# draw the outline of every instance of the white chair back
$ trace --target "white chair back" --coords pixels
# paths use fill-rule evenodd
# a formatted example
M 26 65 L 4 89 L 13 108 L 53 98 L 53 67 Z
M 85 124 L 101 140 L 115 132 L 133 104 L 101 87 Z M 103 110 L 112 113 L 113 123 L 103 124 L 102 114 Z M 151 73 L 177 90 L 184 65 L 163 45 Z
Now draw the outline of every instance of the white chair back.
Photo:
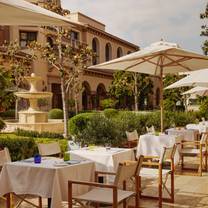
M 161 164 L 166 161 L 170 161 L 174 159 L 174 156 L 176 151 L 177 145 L 175 144 L 171 147 L 164 147 L 160 157 L 159 163 Z
M 136 141 L 137 140 L 138 142 L 139 138 L 138 135 L 137 130 L 135 130 L 131 132 L 126 131 L 127 140 L 130 141 Z
M 68 150 L 76 150 L 80 148 L 81 147 L 72 140 L 71 140 L 69 141 L 68 142 Z
M 47 156 L 54 155 L 62 153 L 61 152 L 60 146 L 58 142 L 54 142 L 52 143 L 38 143 L 38 146 L 39 154 L 43 156 Z
M 147 133 L 155 133 L 155 127 L 153 126 L 149 127 L 146 127 Z
M 5 147 L 4 149 L 0 151 L 0 167 L 2 167 L 5 163 L 10 162 L 11 162 L 11 159 L 10 154 L 8 148 Z

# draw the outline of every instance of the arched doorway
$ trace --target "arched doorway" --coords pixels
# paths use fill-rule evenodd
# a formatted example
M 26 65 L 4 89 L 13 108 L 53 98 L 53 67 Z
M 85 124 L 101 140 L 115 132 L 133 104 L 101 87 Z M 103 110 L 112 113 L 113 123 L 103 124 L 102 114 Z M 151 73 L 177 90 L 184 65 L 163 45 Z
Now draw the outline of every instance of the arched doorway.
M 83 85 L 82 100 L 82 108 L 83 110 L 87 110 L 91 109 L 91 89 L 89 83 L 86 81 L 84 81 L 82 85 Z
M 93 65 L 95 65 L 99 63 L 99 42 L 97 38 L 93 38 L 92 43 L 92 49 L 93 51 L 96 55 L 96 57 L 93 57 L 92 62 Z
M 97 109 L 101 109 L 101 108 L 100 104 L 102 100 L 106 98 L 107 96 L 106 87 L 105 89 L 104 83 L 103 85 L 102 83 L 98 85 L 97 88 L 96 94 L 97 96 L 96 95 L 97 100 L 96 104 L 97 102 Z

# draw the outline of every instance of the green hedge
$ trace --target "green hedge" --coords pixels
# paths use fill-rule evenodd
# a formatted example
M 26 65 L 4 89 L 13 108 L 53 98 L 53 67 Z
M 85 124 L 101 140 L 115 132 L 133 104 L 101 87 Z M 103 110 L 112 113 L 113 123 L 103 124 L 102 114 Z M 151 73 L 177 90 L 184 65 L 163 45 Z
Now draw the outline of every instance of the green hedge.
M 109 109 L 104 111 L 104 113 L 87 113 L 79 114 L 75 116 L 69 120 L 69 131 L 75 138 L 83 143 L 89 144 L 91 143 L 98 144 L 102 145 L 110 141 L 113 145 L 120 146 L 126 138 L 125 131 L 132 131 L 136 129 L 139 135 L 146 133 L 146 126 L 150 127 L 152 125 L 155 127 L 156 131 L 160 131 L 160 111 L 151 112 L 145 113 L 141 113 L 129 111 L 118 111 L 113 109 Z M 197 119 L 197 114 L 193 112 L 164 112 L 164 130 L 173 126 L 184 126 L 189 123 L 195 123 Z
M 11 134 L 0 134 L 0 147 L 2 148 L 7 147 L 9 150 L 11 155 L 12 161 L 14 161 L 21 160 L 26 158 L 33 157 L 38 151 L 37 146 L 34 139 L 32 138 L 23 137 L 19 137 L 15 135 Z
M 68 126 L 70 134 L 74 135 L 78 135 L 82 130 L 86 128 L 88 122 L 93 115 L 98 114 L 94 112 L 92 113 L 82 113 L 75 116 L 70 119 L 69 118 Z
M 11 155 L 12 161 L 15 161 L 25 159 L 31 157 L 32 157 L 37 153 L 38 153 L 37 143 L 47 143 L 56 141 L 59 142 L 62 152 L 63 154 L 66 150 L 67 151 L 68 144 L 67 140 L 63 139 L 43 138 L 36 138 L 19 136 L 12 134 L 2 134 L 4 133 L 0 134 L 0 148 L 2 148 L 7 147 L 9 150 Z
M 6 127 L 6 126 L 3 120 L 0 118 L 0 131 Z
M 0 112 L 0 117 L 5 118 L 15 118 L 15 110 L 13 109 L 8 110 L 3 112 Z
M 51 109 L 48 114 L 49 119 L 63 119 L 63 110 L 56 108 L 52 109 Z
M 58 139 L 62 139 L 64 138 L 62 134 L 48 132 L 44 132 L 40 133 L 36 131 L 30 131 L 21 129 L 17 129 L 15 133 L 18 136 L 30 137 L 37 138 L 51 138 Z

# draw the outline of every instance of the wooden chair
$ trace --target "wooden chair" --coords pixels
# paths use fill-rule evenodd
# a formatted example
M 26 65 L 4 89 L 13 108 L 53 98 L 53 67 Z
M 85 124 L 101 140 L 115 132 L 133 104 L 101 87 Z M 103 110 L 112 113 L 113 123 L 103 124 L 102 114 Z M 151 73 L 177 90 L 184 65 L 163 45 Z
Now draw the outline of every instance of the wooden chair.
M 139 137 L 137 131 L 138 130 L 135 130 L 131 132 L 126 131 L 127 141 L 123 146 L 127 148 L 133 148 L 137 147 L 138 141 L 139 141 Z
M 103 204 L 112 205 L 113 208 L 117 208 L 120 203 L 123 203 L 123 206 L 126 207 L 127 201 L 130 197 L 135 197 L 135 207 L 138 208 L 139 206 L 139 195 L 138 197 L 139 192 L 138 185 L 139 185 L 138 180 L 142 162 L 143 160 L 143 156 L 140 156 L 139 161 L 125 161 L 119 164 L 117 171 L 117 173 L 101 172 L 96 172 L 96 179 L 100 174 L 105 175 L 115 175 L 115 179 L 113 184 L 106 184 L 95 182 L 73 181 L 72 180 L 68 181 L 68 196 L 69 202 L 67 207 L 72 208 L 72 200 L 74 200 L 80 204 L 85 207 L 85 204 L 82 202 L 95 203 L 97 208 L 98 206 L 99 208 L 99 204 Z M 85 185 L 91 187 L 91 188 L 88 192 L 81 195 L 73 196 L 72 195 L 72 184 Z M 133 176 L 135 179 L 135 191 L 127 191 L 126 188 L 126 182 L 132 178 Z M 123 189 L 120 188 L 120 185 L 122 185 Z
M 180 154 L 181 160 L 181 165 L 182 169 L 192 169 L 190 168 L 184 168 L 184 158 L 187 157 L 198 157 L 199 159 L 198 175 L 201 176 L 202 176 L 203 167 L 207 172 L 207 159 L 208 147 L 207 142 L 208 136 L 208 132 L 204 133 L 203 132 L 200 141 L 182 141 L 181 144 Z
M 38 147 L 39 153 L 41 156 L 48 156 L 59 155 L 60 158 L 61 156 L 61 150 L 60 146 L 58 142 L 54 142 L 50 143 L 38 143 Z
M 142 195 L 141 191 L 140 193 L 140 197 L 149 198 L 155 199 L 154 198 L 158 199 L 159 207 L 162 207 L 162 200 L 167 201 L 173 203 L 174 203 L 174 156 L 177 148 L 176 144 L 174 146 L 169 148 L 165 147 L 164 148 L 161 157 L 154 157 L 148 156 L 150 157 L 144 157 L 143 166 L 140 172 L 140 176 L 139 180 L 140 188 L 141 190 L 141 178 L 148 179 L 158 179 L 158 196 L 152 196 Z M 170 174 L 171 181 L 171 185 L 170 190 L 167 188 L 166 183 Z M 164 188 L 166 190 L 169 196 L 169 198 L 163 198 L 163 192 Z M 167 167 L 171 167 L 168 170 Z
M 9 208 L 16 208 L 21 207 L 19 206 L 23 203 L 21 202 L 26 202 L 26 203 L 31 205 L 37 208 L 42 208 L 42 198 L 40 197 L 38 197 L 38 201 L 39 205 L 38 206 L 35 204 L 27 200 L 26 197 L 28 195 L 17 195 L 14 193 L 7 193 L 5 197 L 1 197 L 6 201 L 6 207 Z M 8 162 L 11 162 L 11 159 L 10 154 L 8 148 L 5 147 L 3 150 L 0 150 L 0 170 L 1 170 L 4 164 Z M 13 204 L 12 201 L 12 195 L 13 195 L 20 199 L 20 200 L 15 207 Z

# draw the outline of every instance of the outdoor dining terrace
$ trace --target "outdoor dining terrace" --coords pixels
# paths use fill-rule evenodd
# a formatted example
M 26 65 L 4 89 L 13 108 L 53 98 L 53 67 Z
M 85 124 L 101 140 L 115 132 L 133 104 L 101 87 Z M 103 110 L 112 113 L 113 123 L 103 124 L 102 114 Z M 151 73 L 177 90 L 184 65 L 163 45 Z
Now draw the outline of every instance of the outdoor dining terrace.
M 0 177 L 0 207 L 5 207 L 9 208 L 14 206 L 22 208 L 37 207 L 80 207 L 86 204 L 81 201 L 90 201 L 90 206 L 108 207 L 112 205 L 114 207 L 126 206 L 141 207 L 204 207 L 208 206 L 208 192 L 206 180 L 208 176 L 207 169 L 207 122 L 203 121 L 198 124 L 187 125 L 186 128 L 179 127 L 166 129 L 165 133 L 160 133 L 155 131 L 154 127 L 147 128 L 147 132 L 139 136 L 136 130 L 130 132 L 126 132 L 127 142 L 119 147 L 111 146 L 109 142 L 102 146 L 90 145 L 86 146 L 72 141 L 68 141 L 68 146 L 63 153 L 59 142 L 37 143 L 38 153 L 33 157 L 22 159 L 11 163 L 11 156 L 8 149 L 4 147 L 0 152 L 1 165 L 2 167 Z M 116 197 L 118 201 L 114 204 L 113 192 L 109 190 L 114 186 L 118 191 Z M 96 187 L 94 192 L 92 187 L 96 182 Z M 90 189 L 86 186 L 89 185 Z

